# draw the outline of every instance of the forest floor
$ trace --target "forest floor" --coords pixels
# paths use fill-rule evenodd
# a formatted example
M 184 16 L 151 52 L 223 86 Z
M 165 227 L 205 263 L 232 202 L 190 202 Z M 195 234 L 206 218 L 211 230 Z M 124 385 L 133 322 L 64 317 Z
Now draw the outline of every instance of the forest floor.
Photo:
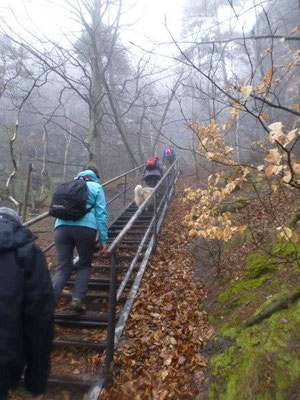
M 267 198 L 262 192 L 262 199 L 245 202 L 235 210 L 232 219 L 248 226 L 243 235 L 235 237 L 225 244 L 204 242 L 200 240 L 192 241 L 187 228 L 183 222 L 188 206 L 183 202 L 184 188 L 191 186 L 198 187 L 198 182 L 187 177 L 179 183 L 161 229 L 156 253 L 152 255 L 132 310 L 126 324 L 124 335 L 114 357 L 113 385 L 102 392 L 101 399 L 121 400 L 180 400 L 187 399 L 238 400 L 267 399 L 298 400 L 300 376 L 299 358 L 300 354 L 300 305 L 297 296 L 300 281 L 299 266 L 295 260 L 300 247 L 278 243 L 276 226 L 290 223 L 292 214 L 300 210 L 300 192 L 284 189 Z M 252 194 L 246 191 L 235 192 L 232 201 L 251 198 Z M 75 398 L 67 393 L 57 391 L 50 400 Z M 10 397 L 15 400 L 28 398 L 23 393 L 19 392 Z M 299 232 L 297 220 L 293 229 Z

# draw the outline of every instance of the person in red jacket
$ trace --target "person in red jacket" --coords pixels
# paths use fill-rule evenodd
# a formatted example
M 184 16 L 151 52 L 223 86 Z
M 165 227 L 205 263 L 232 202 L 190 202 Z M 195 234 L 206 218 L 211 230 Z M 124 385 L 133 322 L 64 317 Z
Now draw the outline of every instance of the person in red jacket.
M 48 378 L 50 371 L 50 356 L 54 332 L 54 295 L 51 281 L 44 255 L 40 249 L 34 242 L 35 238 L 31 232 L 23 227 L 17 213 L 12 209 L 5 207 L 0 207 L 0 400 L 6 399 L 8 391 L 16 388 L 23 372 L 25 387 L 36 399 L 40 399 L 46 388 Z

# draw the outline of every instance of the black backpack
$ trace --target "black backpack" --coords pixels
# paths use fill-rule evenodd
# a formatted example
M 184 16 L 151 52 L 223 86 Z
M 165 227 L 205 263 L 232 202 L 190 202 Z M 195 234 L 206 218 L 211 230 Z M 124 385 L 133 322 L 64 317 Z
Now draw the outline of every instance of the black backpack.
M 52 197 L 49 210 L 49 215 L 58 218 L 65 220 L 78 220 L 91 211 L 95 204 L 89 208 L 86 208 L 87 201 L 89 190 L 86 181 L 93 181 L 88 178 L 84 177 L 85 178 L 79 178 L 69 182 L 59 185 L 55 190 Z

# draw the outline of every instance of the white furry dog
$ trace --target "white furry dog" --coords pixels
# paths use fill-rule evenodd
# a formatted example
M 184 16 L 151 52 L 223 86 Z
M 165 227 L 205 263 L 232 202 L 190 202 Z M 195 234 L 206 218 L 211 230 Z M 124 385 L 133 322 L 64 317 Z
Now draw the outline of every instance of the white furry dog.
M 151 193 L 153 192 L 154 188 L 148 187 L 142 187 L 142 185 L 137 185 L 135 188 L 134 193 L 135 191 L 135 202 L 138 207 L 140 207 L 142 204 Z

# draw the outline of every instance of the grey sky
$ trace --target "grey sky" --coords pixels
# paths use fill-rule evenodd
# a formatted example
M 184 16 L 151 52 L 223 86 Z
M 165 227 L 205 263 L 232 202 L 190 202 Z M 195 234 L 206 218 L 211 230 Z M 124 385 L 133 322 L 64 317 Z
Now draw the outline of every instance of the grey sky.
M 182 9 L 184 0 L 124 0 L 124 10 L 129 10 L 123 15 L 122 24 L 131 26 L 123 36 L 124 40 L 136 40 L 145 42 L 149 39 L 155 42 L 170 40 L 164 27 L 164 20 L 166 16 L 170 28 L 175 35 L 179 33 L 181 28 L 181 23 Z M 1 0 L 0 11 L 1 15 L 13 25 L 15 29 L 21 29 L 21 24 L 28 30 L 42 33 L 54 40 L 60 38 L 60 32 L 67 32 L 71 33 L 78 28 L 75 23 L 70 22 L 70 16 L 66 10 L 46 0 Z M 16 23 L 11 10 L 20 23 Z M 63 5 L 63 0 L 56 1 L 56 3 Z

